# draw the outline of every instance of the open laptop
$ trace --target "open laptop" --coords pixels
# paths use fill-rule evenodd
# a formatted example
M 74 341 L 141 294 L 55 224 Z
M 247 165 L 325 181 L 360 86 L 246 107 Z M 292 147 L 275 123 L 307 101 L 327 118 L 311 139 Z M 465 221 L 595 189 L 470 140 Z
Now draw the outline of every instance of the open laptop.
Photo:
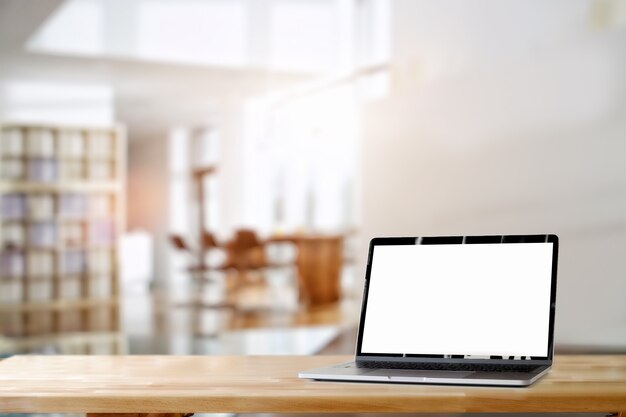
M 498 235 L 492 236 L 401 237 L 374 238 L 370 242 L 355 361 L 298 373 L 298 377 L 325 380 L 480 385 L 528 386 L 548 372 L 552 364 L 558 246 L 557 235 Z

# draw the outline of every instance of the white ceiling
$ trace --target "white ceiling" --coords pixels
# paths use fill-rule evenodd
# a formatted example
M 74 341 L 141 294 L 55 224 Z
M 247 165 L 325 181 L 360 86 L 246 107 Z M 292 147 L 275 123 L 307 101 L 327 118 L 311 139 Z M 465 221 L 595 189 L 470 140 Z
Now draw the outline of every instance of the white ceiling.
M 150 61 L 234 68 L 263 68 L 275 71 L 328 72 L 338 68 L 342 53 L 352 49 L 350 27 L 353 2 L 328 0 L 179 0 L 172 2 L 158 0 L 66 0 L 30 38 L 27 45 L 29 51 L 80 56 L 121 57 Z
M 113 91 L 115 99 L 115 118 L 128 125 L 131 139 L 162 135 L 169 127 L 181 125 L 205 124 L 219 109 L 222 104 L 275 89 L 282 89 L 310 79 L 311 73 L 271 70 L 250 66 L 206 65 L 209 63 L 175 62 L 171 59 L 157 59 L 105 51 L 101 54 L 79 54 L 68 51 L 52 51 L 42 47 L 40 36 L 54 20 L 56 12 L 64 10 L 73 1 L 65 2 L 58 0 L 2 0 L 0 4 L 0 82 L 14 81 L 49 82 L 109 86 Z M 76 33 L 72 36 L 79 38 L 82 33 Z M 31 50 L 26 49 L 30 42 Z

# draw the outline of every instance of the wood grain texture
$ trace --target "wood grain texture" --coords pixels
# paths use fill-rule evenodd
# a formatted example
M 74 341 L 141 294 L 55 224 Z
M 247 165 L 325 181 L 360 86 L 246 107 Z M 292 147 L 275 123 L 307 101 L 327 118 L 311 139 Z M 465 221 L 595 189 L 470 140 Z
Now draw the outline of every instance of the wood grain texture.
M 0 412 L 174 413 L 189 412 L 486 412 L 618 412 L 626 410 L 626 356 L 559 356 L 549 374 L 529 388 L 502 388 L 392 384 L 323 382 L 297 379 L 298 371 L 351 360 L 348 356 L 48 356 L 16 356 L 0 362 Z
M 87 413 L 87 417 L 191 417 L 194 413 Z

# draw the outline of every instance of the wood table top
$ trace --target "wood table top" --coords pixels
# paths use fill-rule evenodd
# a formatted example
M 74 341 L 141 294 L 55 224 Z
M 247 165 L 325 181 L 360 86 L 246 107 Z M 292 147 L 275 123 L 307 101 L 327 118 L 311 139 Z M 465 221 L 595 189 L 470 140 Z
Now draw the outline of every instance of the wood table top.
M 0 362 L 0 412 L 60 412 L 123 413 L 146 412 L 161 413 L 176 412 L 475 412 L 624 412 L 626 408 L 626 355 L 558 356 L 550 373 L 529 388 L 516 388 L 325 382 L 297 379 L 298 371 L 324 366 L 351 360 L 350 356 L 15 356 Z

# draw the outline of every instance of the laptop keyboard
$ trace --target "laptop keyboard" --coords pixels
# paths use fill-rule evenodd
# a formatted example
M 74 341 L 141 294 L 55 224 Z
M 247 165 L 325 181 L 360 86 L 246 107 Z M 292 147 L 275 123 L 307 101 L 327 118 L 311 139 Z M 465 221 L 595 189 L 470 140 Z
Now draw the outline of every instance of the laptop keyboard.
M 374 361 L 361 361 L 355 363 L 357 368 L 378 369 L 399 369 L 422 370 L 457 371 L 501 372 L 515 372 L 528 373 L 536 370 L 540 366 L 534 365 L 510 365 L 502 364 L 498 365 L 492 364 L 472 364 L 456 363 L 452 364 L 438 363 L 416 363 L 396 362 Z

